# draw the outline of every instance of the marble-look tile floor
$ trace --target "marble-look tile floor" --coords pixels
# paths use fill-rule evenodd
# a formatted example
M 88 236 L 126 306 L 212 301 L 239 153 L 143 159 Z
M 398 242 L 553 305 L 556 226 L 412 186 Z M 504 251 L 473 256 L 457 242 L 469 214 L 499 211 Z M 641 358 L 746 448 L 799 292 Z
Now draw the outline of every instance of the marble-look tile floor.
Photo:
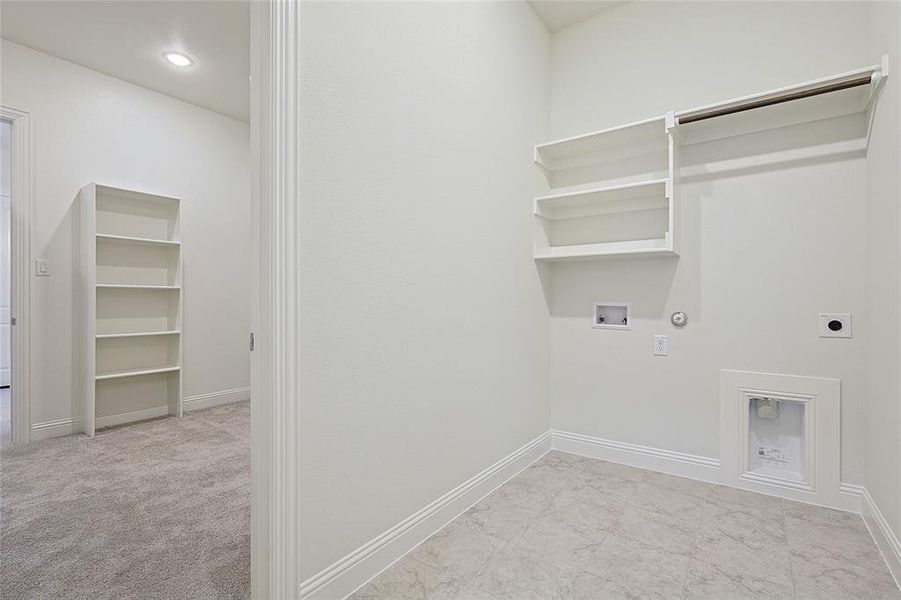
M 901 599 L 900 593 L 860 516 L 553 451 L 490 495 L 352 595 L 351 600 L 503 600 L 711 599 L 720 600 L 761 599 L 837 600 Z

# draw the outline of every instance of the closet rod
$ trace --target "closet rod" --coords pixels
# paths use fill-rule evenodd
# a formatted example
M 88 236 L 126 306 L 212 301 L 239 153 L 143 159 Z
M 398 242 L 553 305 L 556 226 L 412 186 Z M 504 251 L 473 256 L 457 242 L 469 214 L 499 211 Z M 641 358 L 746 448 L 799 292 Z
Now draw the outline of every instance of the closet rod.
M 684 116 L 678 118 L 679 124 L 685 124 L 769 106 L 860 86 L 872 84 L 872 77 L 869 73 L 852 79 L 822 85 L 782 95 L 750 101 L 745 103 Z

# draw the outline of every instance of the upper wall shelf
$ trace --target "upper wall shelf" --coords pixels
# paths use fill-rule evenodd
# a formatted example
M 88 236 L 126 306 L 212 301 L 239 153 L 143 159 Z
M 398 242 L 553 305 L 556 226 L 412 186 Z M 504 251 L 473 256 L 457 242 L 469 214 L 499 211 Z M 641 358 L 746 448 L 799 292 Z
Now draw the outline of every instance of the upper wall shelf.
M 873 121 L 864 117 L 872 111 L 880 87 L 888 74 L 888 58 L 884 56 L 880 64 L 749 95 L 541 144 L 534 146 L 534 161 L 543 171 L 552 193 L 535 198 L 533 206 L 538 234 L 534 248 L 534 260 L 567 260 L 629 255 L 677 256 L 678 214 L 676 210 L 682 145 L 696 143 L 853 115 L 855 130 L 863 134 Z
M 535 198 L 534 215 L 550 220 L 568 219 L 621 212 L 666 208 L 669 196 L 669 179 L 657 179 L 635 183 L 559 193 Z
M 822 120 L 867 112 L 872 105 L 879 89 L 888 73 L 888 57 L 884 56 L 881 63 L 842 73 L 680 111 L 675 113 L 681 143 L 692 143 Z
M 538 237 L 533 254 L 536 260 L 566 260 L 628 255 L 676 255 L 673 231 L 673 208 L 674 144 L 672 131 L 675 121 L 673 112 L 662 116 L 538 145 L 534 151 L 534 160 L 543 170 L 554 193 L 534 198 L 534 215 L 539 218 Z
M 618 157 L 638 155 L 656 152 L 664 152 L 667 148 L 667 115 L 662 116 L 537 145 L 534 150 L 534 163 L 548 171 L 554 171 L 580 167 L 600 161 Z
M 624 256 L 677 256 L 667 238 L 657 239 L 629 240 L 625 241 L 548 247 L 536 249 L 534 257 L 536 261 L 563 261 L 596 259 L 605 257 Z
M 95 233 L 99 235 L 99 239 L 148 243 L 154 241 L 167 242 L 177 242 L 180 238 L 180 203 L 178 198 L 94 184 L 95 210 Z

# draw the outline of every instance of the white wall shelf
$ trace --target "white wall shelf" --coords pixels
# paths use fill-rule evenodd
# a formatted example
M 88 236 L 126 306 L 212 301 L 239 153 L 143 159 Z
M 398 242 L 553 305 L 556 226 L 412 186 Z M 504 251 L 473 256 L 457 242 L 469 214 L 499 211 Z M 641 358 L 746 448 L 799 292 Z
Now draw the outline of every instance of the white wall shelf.
M 643 154 L 667 150 L 667 142 L 665 132 L 667 118 L 665 115 L 537 145 L 534 150 L 534 162 L 548 171 L 576 168 L 615 157 Z
M 625 256 L 677 256 L 674 232 L 674 185 L 676 174 L 676 149 L 673 137 L 674 113 L 535 146 L 534 161 L 543 169 L 552 193 L 534 198 L 533 213 L 537 221 L 534 259 L 540 261 L 553 261 Z
M 157 239 L 118 235 L 104 234 L 97 233 L 96 237 L 98 241 L 104 241 L 124 243 L 146 244 L 151 245 L 174 246 L 180 246 L 180 241 Z
M 681 143 L 689 144 L 845 116 L 866 113 L 870 110 L 877 96 L 878 91 L 888 74 L 888 57 L 884 56 L 881 63 L 821 78 L 675 112 Z
M 150 414 L 181 417 L 183 410 L 182 375 L 183 326 L 182 321 L 182 267 L 180 201 L 174 198 L 89 183 L 80 192 L 80 259 L 78 296 L 82 315 L 79 334 L 82 347 L 80 354 L 81 391 L 84 408 L 83 432 L 92 437 L 99 425 L 118 424 Z
M 182 286 L 164 285 L 150 285 L 128 284 L 104 284 L 98 283 L 95 288 L 102 289 L 115 289 L 138 290 L 180 290 Z
M 680 146 L 852 115 L 869 115 L 888 72 L 888 59 L 885 55 L 879 64 L 741 97 L 735 98 L 601 130 L 536 145 L 533 160 L 542 170 L 552 193 L 535 198 L 533 204 L 537 236 L 534 251 L 535 261 L 552 261 L 634 255 L 657 256 L 678 256 L 676 244 Z
M 577 218 L 586 216 L 660 208 L 666 208 L 670 197 L 669 189 L 670 179 L 655 179 L 648 181 L 565 192 L 535 198 L 534 214 L 539 217 L 551 220 Z
M 671 248 L 668 239 L 630 240 L 630 241 L 550 247 L 536 249 L 534 258 L 538 261 L 554 261 L 573 260 L 632 255 L 638 256 L 643 255 L 672 256 L 676 255 Z
M 127 333 L 105 334 L 97 334 L 95 339 L 114 339 L 119 338 L 142 337 L 161 336 L 180 335 L 180 330 L 170 330 L 168 331 L 159 331 L 141 332 Z
M 116 379 L 167 373 L 180 371 L 180 367 L 176 366 L 169 367 L 164 367 L 148 369 L 144 369 L 129 371 L 117 371 L 98 373 L 95 376 L 95 380 L 99 381 L 104 380 Z

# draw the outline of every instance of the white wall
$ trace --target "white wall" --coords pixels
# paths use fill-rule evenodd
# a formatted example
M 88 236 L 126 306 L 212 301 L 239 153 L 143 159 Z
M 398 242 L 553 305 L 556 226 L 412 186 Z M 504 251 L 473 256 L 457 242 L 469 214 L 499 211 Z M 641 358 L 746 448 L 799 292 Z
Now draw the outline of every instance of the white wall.
M 186 397 L 249 386 L 247 343 L 249 311 L 249 128 L 243 123 L 3 40 L 2 45 L 2 104 L 31 113 L 33 119 L 36 185 L 32 229 L 33 256 L 50 260 L 51 277 L 32 279 L 31 370 L 31 419 L 33 424 L 80 416 L 81 403 L 73 394 L 73 231 L 73 202 L 80 187 L 91 182 L 180 196 L 183 200 L 182 236 L 185 268 L 185 322 L 184 390 Z
M 901 471 L 899 467 L 901 436 L 901 346 L 901 239 L 901 212 L 898 207 L 901 194 L 901 128 L 898 68 L 901 64 L 901 6 L 897 3 L 874 3 L 871 8 L 870 27 L 870 54 L 874 58 L 883 53 L 890 53 L 890 73 L 877 107 L 867 161 L 868 194 L 867 199 L 867 299 L 869 342 L 867 358 L 869 385 L 867 403 L 866 442 L 866 487 L 897 536 L 901 531 Z
M 546 137 L 548 34 L 526 3 L 319 3 L 302 3 L 301 189 L 302 193 L 302 376 L 301 568 L 304 579 L 362 545 L 545 431 L 548 424 L 548 312 L 531 255 L 532 220 L 528 207 L 538 176 L 531 163 L 531 145 Z
M 554 266 L 551 317 L 552 426 L 557 429 L 714 458 L 719 457 L 718 386 L 720 368 L 840 378 L 842 382 L 842 479 L 863 483 L 866 325 L 866 161 L 860 153 L 752 167 L 748 155 L 839 140 L 860 132 L 861 120 L 845 120 L 775 134 L 733 139 L 704 148 L 686 149 L 685 162 L 713 171 L 707 160 L 735 159 L 715 166 L 720 172 L 686 178 L 680 188 L 681 258 L 563 264 Z M 867 44 L 868 8 L 865 3 L 768 3 L 762 2 L 658 3 L 630 2 L 555 34 L 552 41 L 550 129 L 554 139 L 857 68 L 874 62 Z M 590 326 L 591 304 L 605 300 L 633 302 L 632 332 L 593 330 Z M 855 325 L 853 340 L 819 339 L 817 333 L 818 312 L 853 312 Z M 669 334 L 669 357 L 652 357 L 652 335 Z M 680 331 L 669 325 L 669 314 L 678 310 L 687 312 L 689 325 Z

